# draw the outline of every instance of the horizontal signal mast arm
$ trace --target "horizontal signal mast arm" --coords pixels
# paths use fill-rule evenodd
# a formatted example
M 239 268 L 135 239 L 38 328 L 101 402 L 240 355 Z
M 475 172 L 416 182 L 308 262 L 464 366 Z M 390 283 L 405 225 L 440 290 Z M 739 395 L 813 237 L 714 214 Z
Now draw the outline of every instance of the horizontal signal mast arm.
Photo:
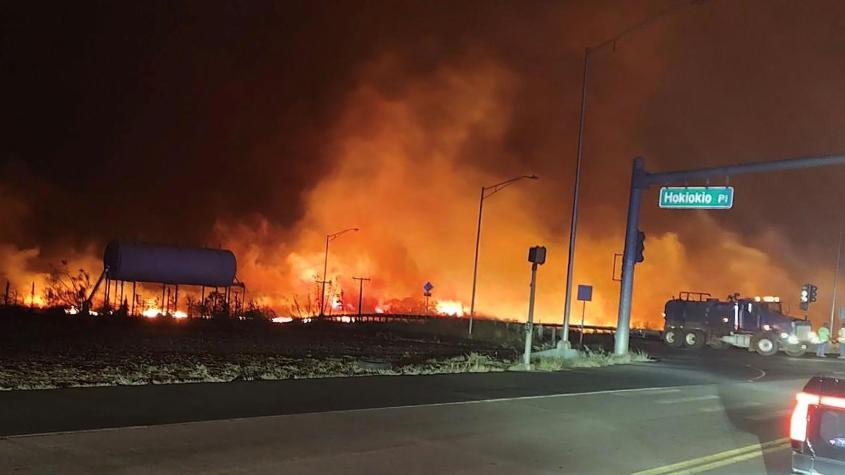
M 681 183 L 691 180 L 734 176 L 742 174 L 791 170 L 836 165 L 845 165 L 845 154 L 813 157 L 807 157 L 786 159 L 707 168 L 659 173 L 651 173 L 645 172 L 636 177 L 636 185 L 640 188 L 647 188 L 653 185 L 668 185 Z

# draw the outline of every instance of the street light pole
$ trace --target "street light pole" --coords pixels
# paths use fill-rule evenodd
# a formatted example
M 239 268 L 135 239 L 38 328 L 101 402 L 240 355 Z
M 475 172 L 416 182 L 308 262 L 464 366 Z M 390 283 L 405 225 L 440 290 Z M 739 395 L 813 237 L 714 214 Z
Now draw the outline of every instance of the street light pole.
M 834 326 L 834 320 L 837 296 L 837 286 L 840 267 L 841 250 L 843 238 L 843 228 L 840 224 L 839 240 L 838 242 L 836 264 L 834 273 L 832 295 L 832 300 L 830 318 L 830 331 L 833 332 Z
M 320 309 L 319 316 L 324 316 L 324 305 L 325 289 L 327 270 L 327 264 L 330 235 L 327 235 L 325 241 L 324 264 L 324 269 L 323 276 L 321 280 L 321 288 Z
M 480 239 L 482 217 L 485 188 L 482 186 L 480 196 L 478 218 L 476 243 L 475 246 L 475 252 L 473 272 L 473 280 L 471 302 L 471 307 L 468 334 L 470 336 L 472 335 L 474 311 L 476 294 L 477 271 L 478 263 Z
M 327 235 L 326 237 L 324 259 L 324 270 L 323 277 L 321 281 L 320 311 L 319 316 L 324 316 L 325 288 L 327 281 L 327 267 L 329 246 L 329 242 L 334 239 L 347 232 L 353 231 L 357 232 L 360 228 L 348 228 L 341 231 Z
M 587 81 L 589 69 L 589 60 L 591 49 L 585 47 L 582 81 L 579 124 L 578 131 L 575 179 L 573 193 L 572 212 L 571 216 L 567 265 L 566 278 L 565 299 L 564 318 L 561 341 L 566 348 L 569 344 L 569 328 L 572 292 L 572 283 L 574 264 L 579 199 L 584 128 L 584 120 L 586 107 L 587 87 Z
M 574 263 L 577 229 L 577 221 L 579 209 L 579 197 L 580 189 L 586 106 L 587 102 L 587 86 L 589 71 L 590 57 L 592 53 L 610 45 L 614 46 L 619 39 L 649 24 L 655 20 L 667 14 L 676 8 L 696 2 L 699 0 L 692 0 L 688 2 L 675 3 L 651 16 L 647 17 L 616 35 L 592 47 L 585 47 L 582 77 L 581 98 L 580 104 L 575 173 L 573 191 L 572 212 L 570 220 L 569 241 L 567 266 L 563 325 L 561 342 L 568 348 L 569 325 L 572 295 Z
M 482 216 L 484 199 L 489 197 L 506 187 L 520 180 L 525 179 L 537 180 L 540 177 L 533 175 L 524 175 L 515 177 L 488 187 L 482 187 L 480 195 L 478 221 L 473 272 L 473 278 L 471 302 L 468 330 L 468 336 L 472 336 L 476 294 L 477 274 L 481 229 Z

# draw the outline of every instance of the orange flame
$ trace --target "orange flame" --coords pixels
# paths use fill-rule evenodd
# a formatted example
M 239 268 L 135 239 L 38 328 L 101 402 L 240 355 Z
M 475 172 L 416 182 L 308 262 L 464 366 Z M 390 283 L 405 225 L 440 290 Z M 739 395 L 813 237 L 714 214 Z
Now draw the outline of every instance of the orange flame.
M 465 308 L 461 302 L 456 300 L 444 300 L 437 302 L 435 307 L 438 314 L 444 315 L 461 317 L 464 316 Z

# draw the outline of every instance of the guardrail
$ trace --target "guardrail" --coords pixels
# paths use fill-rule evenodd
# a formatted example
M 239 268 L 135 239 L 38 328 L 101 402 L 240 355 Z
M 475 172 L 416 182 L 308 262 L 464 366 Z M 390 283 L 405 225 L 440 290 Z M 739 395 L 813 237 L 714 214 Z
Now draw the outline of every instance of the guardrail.
M 312 321 L 319 320 L 347 323 L 381 323 L 403 321 L 411 322 L 428 321 L 446 321 L 461 322 L 466 321 L 466 317 L 461 317 L 426 314 L 404 314 L 370 313 L 356 314 L 340 314 L 311 317 Z M 584 333 L 604 333 L 615 334 L 616 326 L 592 325 L 583 325 Z M 644 338 L 659 338 L 661 334 L 659 330 L 645 329 L 631 329 L 631 334 Z M 524 322 L 475 317 L 475 322 L 492 322 L 502 324 L 516 325 L 520 327 L 524 326 Z M 556 331 L 562 328 L 562 323 L 535 323 L 534 327 L 541 333 L 545 327 Z M 581 332 L 582 325 L 570 325 L 570 332 Z

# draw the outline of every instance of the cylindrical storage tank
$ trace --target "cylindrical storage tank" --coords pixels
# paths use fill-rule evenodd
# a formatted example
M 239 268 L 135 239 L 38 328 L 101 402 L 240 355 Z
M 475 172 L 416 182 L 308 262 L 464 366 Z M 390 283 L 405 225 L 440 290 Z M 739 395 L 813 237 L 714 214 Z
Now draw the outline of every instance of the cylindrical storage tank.
M 236 273 L 236 259 L 232 251 L 217 249 L 174 247 L 136 243 L 114 240 L 107 245 L 103 258 L 104 268 L 108 269 L 108 277 L 115 280 L 139 282 L 192 285 L 202 285 L 210 287 L 225 287 L 233 284 Z

